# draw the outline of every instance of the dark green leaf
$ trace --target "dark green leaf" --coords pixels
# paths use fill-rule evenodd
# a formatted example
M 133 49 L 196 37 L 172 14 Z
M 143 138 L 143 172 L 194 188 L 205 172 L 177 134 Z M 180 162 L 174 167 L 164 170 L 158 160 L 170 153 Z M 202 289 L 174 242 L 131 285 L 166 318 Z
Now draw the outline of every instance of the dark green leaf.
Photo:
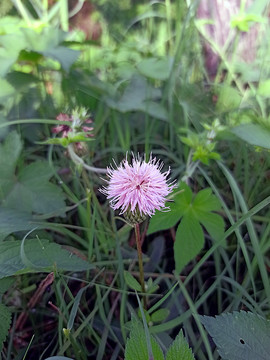
M 65 209 L 65 196 L 59 186 L 53 184 L 48 181 L 53 174 L 53 172 L 48 162 L 44 161 L 37 161 L 27 166 L 19 173 L 17 182 L 5 199 L 5 207 L 16 209 L 19 202 L 20 206 L 20 211 L 27 212 L 35 212 L 39 214 L 44 214 L 53 212 L 60 209 L 63 216 Z
M 136 290 L 140 292 L 142 289 L 140 284 L 128 271 L 124 271 L 124 277 L 127 284 L 131 289 Z
M 4 342 L 8 334 L 8 331 L 10 327 L 11 321 L 11 314 L 9 310 L 5 305 L 1 304 L 0 305 L 0 325 L 1 323 L 0 330 L 0 353 L 2 350 L 3 342 Z
M 11 278 L 10 277 L 6 278 L 0 279 L 0 295 L 5 293 L 13 284 L 15 280 L 13 279 L 15 278 Z
M 202 189 L 195 197 L 193 203 L 193 207 L 194 211 L 196 214 L 200 214 L 202 212 L 207 212 L 220 210 L 221 206 L 220 202 L 217 197 L 213 195 L 211 189 Z
M 153 101 L 162 97 L 159 89 L 156 89 L 146 82 L 146 79 L 138 76 L 134 76 L 131 80 L 129 85 L 126 88 L 123 94 L 119 100 L 115 101 L 111 99 L 107 99 L 108 105 L 117 110 L 121 112 L 137 111 L 141 111 L 146 113 L 158 119 L 167 120 L 168 116 L 167 111 L 159 102 Z
M 198 221 L 190 213 L 189 215 L 185 215 L 179 225 L 176 233 L 176 237 L 174 245 L 174 250 L 175 268 L 178 274 L 184 267 L 184 266 L 198 254 L 203 247 L 204 243 L 204 235 L 201 227 Z
M 269 360 L 270 348 L 270 322 L 258 315 L 243 311 L 224 314 L 215 317 L 203 316 L 199 317 L 206 329 L 212 337 L 218 348 L 221 357 L 225 360 Z
M 29 212 L 23 212 L 16 209 L 11 209 L 0 207 L 0 225 L 1 223 L 0 232 L 0 241 L 2 240 L 10 234 L 15 232 L 22 231 L 26 231 L 31 230 L 37 227 L 42 228 L 48 227 L 47 223 L 39 224 L 33 217 Z
M 166 57 L 161 59 L 155 58 L 150 58 L 142 60 L 137 66 L 140 73 L 146 76 L 151 78 L 160 80 L 164 80 L 168 79 L 169 76 L 171 71 L 172 65 L 172 59 L 168 57 Z
M 34 267 L 34 270 L 40 269 L 40 271 L 46 271 L 50 272 L 56 268 L 60 270 L 69 271 L 83 271 L 92 268 L 92 265 L 64 249 L 59 245 L 46 240 L 30 239 L 24 243 L 24 250 L 25 256 Z M 0 278 L 1 278 L 13 275 L 17 273 L 26 273 L 33 270 L 27 267 L 21 258 L 21 249 L 22 241 L 7 241 L 0 243 Z
M 163 321 L 169 316 L 170 312 L 170 310 L 166 308 L 163 308 L 158 310 L 153 313 L 152 313 L 151 317 L 151 321 L 155 322 L 154 323 L 158 322 L 162 322 Z
M 149 356 L 147 347 L 146 336 L 142 324 L 137 320 L 133 318 L 132 321 L 130 336 L 129 337 L 126 344 L 125 355 L 125 360 L 149 360 Z M 161 349 L 159 345 L 152 335 L 151 338 L 151 343 L 153 354 L 154 360 L 165 360 Z
M 188 344 L 185 338 L 184 338 L 182 330 L 181 330 L 167 351 L 166 360 L 195 360 L 191 349 L 190 349 Z
M 22 143 L 20 138 L 18 134 L 14 131 L 8 135 L 3 144 L 0 144 L 0 200 L 4 198 L 7 193 L 12 187 L 15 181 L 15 170 L 16 164 L 22 148 Z
M 177 189 L 175 189 L 175 196 L 173 196 L 173 201 L 166 204 L 170 209 L 169 211 L 156 211 L 155 215 L 151 218 L 148 229 L 147 233 L 148 235 L 158 231 L 168 229 L 176 225 L 176 224 L 181 218 L 190 205 L 192 198 L 192 193 L 189 187 L 185 183 L 181 183 Z

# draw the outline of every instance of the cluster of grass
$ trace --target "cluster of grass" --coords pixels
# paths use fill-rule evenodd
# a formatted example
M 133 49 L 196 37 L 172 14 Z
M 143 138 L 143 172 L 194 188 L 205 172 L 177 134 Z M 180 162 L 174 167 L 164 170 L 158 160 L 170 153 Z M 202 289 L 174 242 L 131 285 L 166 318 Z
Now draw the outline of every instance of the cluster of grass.
M 182 328 L 197 360 L 218 360 L 219 355 L 201 323 L 199 315 L 214 315 L 241 309 L 251 311 L 268 319 L 270 302 L 269 261 L 269 155 L 267 150 L 253 146 L 267 143 L 269 120 L 268 44 L 263 43 L 269 32 L 266 22 L 262 23 L 261 45 L 252 64 L 234 62 L 235 58 L 220 50 L 220 65 L 213 79 L 209 75 L 205 63 L 203 47 L 207 41 L 202 22 L 197 19 L 198 1 L 127 1 L 94 0 L 95 11 L 90 18 L 99 25 L 100 36 L 97 40 L 86 39 L 83 31 L 69 31 L 68 0 L 54 2 L 13 0 L 14 6 L 1 6 L 0 33 L 1 68 L 0 73 L 0 248 L 0 305 L 6 307 L 0 315 L 3 321 L 12 314 L 9 334 L 0 334 L 1 342 L 6 337 L 1 354 L 3 360 L 44 359 L 58 355 L 78 360 L 95 359 L 123 359 L 132 315 L 141 317 L 136 294 L 126 279 L 125 270 L 138 279 L 139 270 L 133 229 L 115 216 L 104 196 L 99 191 L 105 175 L 89 170 L 90 166 L 104 170 L 114 160 L 117 164 L 130 152 L 156 156 L 163 161 L 165 170 L 171 167 L 171 180 L 187 183 L 194 194 L 208 187 L 221 204 L 218 215 L 224 219 L 225 227 L 215 240 L 208 229 L 203 228 L 205 244 L 179 272 L 175 272 L 175 256 L 176 226 L 147 235 L 148 219 L 142 227 L 145 278 L 155 291 L 148 295 L 148 310 L 145 315 L 149 329 L 164 351 Z M 63 146 L 41 143 L 52 136 L 52 126 L 60 123 L 54 119 L 60 113 L 70 114 L 79 107 L 88 109 L 94 128 L 94 138 L 87 143 L 87 153 L 78 155 L 84 163 L 74 160 Z M 69 265 L 61 249 L 67 249 L 77 260 Z M 49 246 L 44 240 L 63 246 L 57 249 Z M 31 248 L 31 239 L 35 239 L 40 247 Z M 237 29 L 236 43 L 241 40 L 241 31 Z M 91 265 L 83 270 L 82 259 Z M 214 231 L 221 223 L 208 225 Z M 17 252 L 9 253 L 11 247 L 17 245 Z M 45 260 L 40 255 L 47 245 Z M 253 126 L 248 134 L 244 125 Z

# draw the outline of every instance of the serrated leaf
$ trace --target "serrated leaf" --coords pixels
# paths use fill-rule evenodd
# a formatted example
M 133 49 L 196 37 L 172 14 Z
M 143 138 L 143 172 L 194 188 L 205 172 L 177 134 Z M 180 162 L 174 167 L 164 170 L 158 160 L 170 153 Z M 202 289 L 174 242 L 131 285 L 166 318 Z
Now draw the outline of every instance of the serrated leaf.
M 218 348 L 219 353 L 223 360 L 268 360 L 270 352 L 270 321 L 267 320 L 258 315 L 242 311 L 240 312 L 236 312 L 224 314 L 214 317 L 204 316 L 200 316 L 201 321 L 213 339 Z
M 51 243 L 47 240 L 30 239 L 25 242 L 24 249 L 25 256 L 33 265 L 35 269 L 34 270 L 40 269 L 40 271 L 52 271 L 56 268 L 60 270 L 69 271 L 82 271 L 93 268 L 94 266 L 64 249 L 59 244 Z M 18 273 L 26 273 L 31 271 L 34 269 L 29 269 L 24 263 L 20 255 L 21 247 L 21 241 L 8 241 L 0 243 L 0 279 Z
M 140 292 L 142 289 L 140 284 L 128 271 L 124 271 L 124 278 L 127 284 L 131 289 L 136 290 Z
M 126 344 L 125 355 L 125 360 L 149 360 L 149 356 L 147 347 L 146 336 L 142 324 L 137 320 L 133 318 L 132 321 L 130 334 Z M 159 345 L 152 335 L 151 337 L 151 343 L 153 354 L 154 360 L 164 360 L 163 353 Z
M 158 322 L 162 322 L 163 321 L 169 316 L 170 312 L 170 310 L 166 308 L 161 308 L 163 309 L 159 309 L 153 313 L 152 312 L 151 319 L 154 323 Z
M 198 221 L 193 216 L 189 215 L 188 216 L 184 216 L 176 231 L 176 237 L 174 245 L 174 249 L 175 269 L 179 274 L 184 267 L 184 266 L 198 254 L 203 247 L 204 243 L 204 235 L 201 227 Z
M 179 333 L 167 351 L 166 360 L 195 360 L 191 349 L 190 349 L 188 344 L 183 335 L 183 333 L 181 329 Z
M 270 149 L 270 130 L 258 124 L 244 124 L 236 127 L 231 130 L 232 134 L 233 133 L 243 140 L 250 144 L 255 146 L 259 146 L 268 149 Z
M 7 307 L 5 305 L 1 304 L 0 305 L 0 325 L 1 323 L 0 330 L 0 352 L 2 351 L 3 343 L 5 340 L 8 334 L 8 331 L 10 327 L 11 321 L 11 313 Z

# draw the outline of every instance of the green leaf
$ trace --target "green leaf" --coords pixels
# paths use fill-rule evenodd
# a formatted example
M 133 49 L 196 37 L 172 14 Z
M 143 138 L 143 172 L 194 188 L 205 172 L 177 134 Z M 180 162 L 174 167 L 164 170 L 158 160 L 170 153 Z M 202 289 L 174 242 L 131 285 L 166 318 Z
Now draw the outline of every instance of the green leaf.
M 220 356 L 225 360 L 268 360 L 270 352 L 270 321 L 267 320 L 258 315 L 242 311 L 240 312 L 236 312 L 224 314 L 215 317 L 200 316 L 201 321 L 213 339 L 218 348 Z
M 161 59 L 155 58 L 148 58 L 141 61 L 137 66 L 138 69 L 141 74 L 147 77 L 148 77 L 159 80 L 164 80 L 168 79 L 171 71 L 172 65 L 172 59 L 168 57 L 165 57 Z
M 211 189 L 202 189 L 195 197 L 193 203 L 193 208 L 195 213 L 197 214 L 203 212 L 216 211 L 220 210 L 221 206 L 220 202 L 216 196 L 212 194 L 212 193 Z
M 175 269 L 179 274 L 184 267 L 184 266 L 198 254 L 204 245 L 204 235 L 201 227 L 197 219 L 191 214 L 184 216 L 176 232 L 176 237 L 174 245 L 174 249 Z
M 0 103 L 3 104 L 7 101 L 8 98 L 15 95 L 16 94 L 16 90 L 15 89 L 7 80 L 3 79 L 0 78 Z
M 115 101 L 111 99 L 106 99 L 109 106 L 121 112 L 140 111 L 144 112 L 158 119 L 167 120 L 168 118 L 167 110 L 158 102 L 154 101 L 157 99 L 160 99 L 162 95 L 160 90 L 154 88 L 149 84 L 147 83 L 146 79 L 138 76 L 134 76 L 131 80 L 129 84 L 125 89 L 123 94 L 119 100 Z
M 179 188 L 175 189 L 174 193 L 177 195 L 173 196 L 173 201 L 165 205 L 171 209 L 168 211 L 156 211 L 155 215 L 150 219 L 150 221 L 147 233 L 148 235 L 159 231 L 171 228 L 176 225 L 176 224 L 181 218 L 189 206 L 191 202 L 192 198 L 192 192 L 190 188 L 186 184 L 182 182 L 179 186 Z
M 126 344 L 125 355 L 125 360 L 149 360 L 149 356 L 147 346 L 146 337 L 143 326 L 139 321 L 132 317 L 131 331 L 128 339 Z M 163 353 L 159 345 L 152 335 L 151 337 L 151 343 L 153 355 L 153 360 L 164 360 Z
M 195 360 L 191 349 L 190 349 L 188 344 L 185 338 L 184 338 L 182 330 L 181 329 L 179 333 L 167 351 L 166 360 Z
M 48 162 L 44 161 L 37 161 L 25 167 L 18 175 L 18 179 L 13 188 L 5 198 L 4 207 L 12 209 L 16 209 L 19 202 L 20 206 L 20 211 L 27 212 L 33 212 L 41 214 L 51 213 L 60 210 L 62 215 L 64 214 L 65 206 L 65 196 L 60 187 L 49 182 L 49 180 L 52 176 L 53 172 Z
M 244 124 L 233 128 L 231 131 L 240 138 L 250 144 L 255 146 L 259 146 L 268 149 L 270 149 L 270 130 L 258 124 Z
M 24 249 L 25 257 L 34 265 L 35 271 L 40 268 L 40 271 L 52 271 L 56 268 L 65 271 L 83 271 L 94 267 L 92 265 L 64 249 L 59 244 L 51 243 L 47 240 L 30 239 L 25 242 Z M 21 252 L 21 241 L 8 241 L 0 243 L 0 278 L 10 276 L 19 273 L 26 273 L 34 270 L 27 267 L 20 256 Z
M 131 289 L 136 290 L 140 292 L 142 289 L 140 284 L 128 271 L 124 271 L 124 278 L 127 284 Z
M 221 204 L 217 197 L 213 195 L 211 189 L 204 189 L 199 192 L 192 201 L 193 194 L 190 188 L 185 183 L 181 183 L 172 196 L 174 201 L 168 204 L 171 210 L 167 212 L 157 212 L 151 219 L 149 225 L 147 234 L 148 234 L 174 227 L 180 219 L 180 223 L 177 229 L 174 247 L 174 252 L 176 271 L 181 271 L 186 264 L 196 256 L 203 247 L 204 243 L 204 233 L 203 235 L 202 224 L 213 239 L 218 240 L 223 237 L 225 225 L 223 218 L 219 215 L 212 212 L 221 209 Z
M 14 209 L 9 209 L 0 207 L 0 225 L 1 223 L 0 232 L 0 241 L 2 240 L 10 234 L 15 232 L 31 230 L 38 226 L 39 229 L 47 227 L 46 223 L 39 224 L 33 217 L 29 212 L 24 212 Z
M 270 79 L 262 81 L 260 81 L 258 89 L 258 94 L 268 98 L 269 96 L 270 98 Z
M 160 309 L 154 312 L 151 316 L 151 321 L 155 322 L 154 323 L 158 322 L 162 322 L 163 321 L 169 316 L 170 312 L 170 310 L 166 308 L 161 308 L 163 309 Z
M 1 323 L 0 330 L 0 352 L 2 351 L 3 343 L 5 340 L 8 334 L 8 331 L 10 327 L 11 321 L 11 313 L 7 307 L 5 305 L 1 304 L 0 305 L 0 325 Z
M 22 143 L 20 138 L 18 134 L 14 131 L 8 135 L 3 144 L 0 144 L 0 200 L 3 199 L 7 192 L 11 189 L 14 184 L 15 180 L 15 174 L 14 176 L 17 160 L 22 149 Z
M 205 228 L 211 237 L 213 239 L 217 241 L 224 237 L 224 233 L 225 225 L 223 218 L 220 215 L 208 212 L 206 213 L 201 213 L 199 219 L 198 219 L 200 222 Z M 224 239 L 224 244 L 225 246 L 226 242 Z
M 0 279 L 0 295 L 4 294 L 13 284 L 15 280 L 13 279 L 15 278 L 2 278 L 4 279 Z
M 219 89 L 218 94 L 218 99 L 216 105 L 217 110 L 220 112 L 225 112 L 236 109 L 240 106 L 242 99 L 241 95 L 239 93 L 236 89 L 232 87 L 227 85 L 224 85 Z

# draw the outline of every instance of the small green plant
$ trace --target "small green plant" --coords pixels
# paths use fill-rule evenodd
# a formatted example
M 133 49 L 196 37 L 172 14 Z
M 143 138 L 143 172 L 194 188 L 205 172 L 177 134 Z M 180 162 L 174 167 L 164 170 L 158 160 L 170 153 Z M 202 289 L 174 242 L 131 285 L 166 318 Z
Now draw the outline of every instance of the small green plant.
M 125 355 L 125 360 L 134 360 L 135 358 L 138 360 L 165 360 L 195 360 L 191 350 L 181 330 L 175 339 L 167 350 L 165 358 L 161 348 L 156 339 L 151 335 L 149 333 L 148 329 L 145 329 L 140 321 L 133 317 L 131 323 L 131 329 L 129 337 L 126 344 Z

